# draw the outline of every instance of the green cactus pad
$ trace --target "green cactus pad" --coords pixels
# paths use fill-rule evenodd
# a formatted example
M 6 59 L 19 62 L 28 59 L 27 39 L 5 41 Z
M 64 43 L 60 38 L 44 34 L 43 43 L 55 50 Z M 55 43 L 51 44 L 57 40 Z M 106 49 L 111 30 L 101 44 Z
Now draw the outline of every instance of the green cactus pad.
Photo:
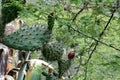
M 59 74 L 59 78 L 61 78 L 66 71 L 68 70 L 71 65 L 71 60 L 66 60 L 62 59 L 58 61 L 58 68 L 59 72 L 58 70 Z
M 42 73 L 46 78 L 46 80 L 56 80 L 54 75 L 51 73 L 42 72 Z
M 41 47 L 43 43 L 47 41 L 49 37 L 50 33 L 48 36 L 46 33 L 46 31 L 47 27 L 45 27 L 39 24 L 35 25 L 34 25 L 21 28 L 17 31 L 13 33 L 12 33 L 9 35 L 4 37 L 3 39 L 3 43 L 9 47 L 12 48 L 22 50 L 26 50 L 27 51 L 36 49 Z
M 56 13 L 53 12 L 49 14 L 48 17 L 48 29 L 51 30 L 52 30 L 52 29 L 54 26 L 55 19 L 55 15 L 54 14 Z
M 45 57 L 46 60 L 53 61 L 61 59 L 63 52 L 63 48 L 62 44 L 56 41 L 55 42 L 51 42 L 47 44 L 44 45 L 43 48 L 42 52 L 44 57 Z

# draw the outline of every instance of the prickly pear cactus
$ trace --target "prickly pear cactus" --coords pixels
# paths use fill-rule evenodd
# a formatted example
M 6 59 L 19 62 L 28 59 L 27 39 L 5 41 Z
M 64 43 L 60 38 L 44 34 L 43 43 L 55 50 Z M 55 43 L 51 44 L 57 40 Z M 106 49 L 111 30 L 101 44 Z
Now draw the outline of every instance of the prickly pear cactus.
M 52 29 L 54 25 L 55 19 L 55 15 L 54 14 L 56 13 L 53 12 L 49 14 L 48 17 L 48 29 L 51 30 L 52 30 Z
M 51 34 L 47 34 L 45 33 L 47 28 L 39 24 L 35 25 L 22 28 L 15 32 L 10 34 L 10 35 L 5 36 L 3 39 L 3 43 L 9 47 L 16 49 L 30 51 L 28 50 L 33 50 L 41 47 L 43 43 L 47 41 L 49 37 L 47 37 Z
M 56 41 L 55 42 L 51 42 L 47 44 L 44 45 L 43 48 L 42 52 L 44 57 L 45 57 L 45 59 L 49 61 L 53 61 L 61 59 L 63 52 L 63 48 L 62 44 Z
M 60 79 L 67 70 L 68 70 L 71 65 L 71 60 L 67 59 L 69 60 L 66 60 L 62 59 L 58 61 L 58 68 L 59 72 L 58 70 L 59 76 Z
M 42 72 L 42 73 L 46 78 L 46 80 L 56 80 L 54 75 L 51 73 Z

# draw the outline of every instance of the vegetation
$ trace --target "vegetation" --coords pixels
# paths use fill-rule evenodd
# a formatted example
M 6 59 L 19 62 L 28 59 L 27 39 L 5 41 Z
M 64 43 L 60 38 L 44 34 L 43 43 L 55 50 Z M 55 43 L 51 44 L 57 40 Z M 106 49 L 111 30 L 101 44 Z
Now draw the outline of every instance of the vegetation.
M 120 0 L 38 0 L 38 2 L 28 2 L 25 4 L 20 3 L 22 2 L 12 2 L 16 4 L 14 4 L 10 3 L 15 6 L 18 6 L 17 10 L 18 12 L 11 18 L 8 17 L 10 16 L 3 16 L 6 15 L 11 15 L 5 10 L 3 5 L 2 10 L 2 16 L 7 18 L 2 18 L 2 22 L 0 28 L 3 31 L 4 24 L 13 20 L 19 16 L 24 22 L 25 20 L 25 26 L 21 26 L 20 29 L 15 32 L 10 34 L 10 35 L 4 37 L 2 36 L 3 32 L 0 32 L 0 39 L 2 38 L 1 44 L 2 43 L 3 43 L 8 46 L 8 47 L 26 51 L 35 50 L 30 52 L 31 57 L 26 59 L 23 63 L 23 67 L 21 69 L 20 67 L 20 72 L 18 78 L 18 80 L 22 80 L 22 77 L 24 77 L 24 75 L 21 77 L 22 72 L 26 69 L 27 65 L 30 64 L 35 61 L 41 62 L 38 58 L 38 56 L 40 56 L 39 58 L 43 58 L 43 61 L 45 61 L 49 63 L 47 65 L 49 69 L 48 73 L 44 73 L 46 72 L 46 67 L 35 65 L 33 70 L 32 68 L 32 74 L 31 74 L 25 77 L 25 80 L 31 80 L 36 77 L 37 75 L 36 80 L 45 80 L 45 76 L 47 77 L 46 80 L 57 80 L 63 76 L 65 80 L 119 80 L 120 78 L 120 67 L 119 69 L 120 63 L 120 53 L 119 55 L 120 49 L 120 13 Z M 32 31 L 30 25 L 34 25 L 32 24 L 39 25 L 39 29 L 35 26 L 32 26 Z M 40 27 L 40 25 L 44 25 L 45 29 Z M 69 58 L 71 57 L 72 58 L 75 56 L 74 60 Z M 30 33 L 31 35 L 27 35 L 25 34 Z M 38 35 L 33 34 L 36 32 Z M 38 30 L 41 30 L 40 34 Z M 30 73 L 28 68 L 28 74 Z M 21 39 L 21 34 L 23 35 Z M 49 65 L 51 63 L 52 67 Z M 41 76 L 40 78 L 41 74 L 43 74 L 42 77 Z M 43 62 L 42 61 L 45 65 L 47 64 Z M 25 31 L 21 32 L 25 29 Z M 64 50 L 60 50 L 63 49 L 64 47 Z M 36 29 L 36 31 L 33 30 Z M 75 55 L 74 54 L 71 53 L 75 53 Z M 29 56 L 28 53 L 27 56 Z M 32 75 L 32 77 L 29 76 Z M 20 6 L 23 5 L 25 6 Z M 5 12 L 6 14 L 3 13 Z M 13 39 L 12 41 L 10 40 Z M 34 56 L 34 61 L 33 59 Z M 50 71 L 52 70 L 53 72 Z

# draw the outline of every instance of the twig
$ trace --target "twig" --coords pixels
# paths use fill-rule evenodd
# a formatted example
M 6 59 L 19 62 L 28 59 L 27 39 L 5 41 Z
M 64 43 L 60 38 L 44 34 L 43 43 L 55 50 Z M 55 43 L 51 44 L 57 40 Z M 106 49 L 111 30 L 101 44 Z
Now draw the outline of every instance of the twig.
M 76 14 L 72 20 L 72 22 L 74 22 L 79 14 L 86 8 L 89 3 L 89 1 L 88 1 L 86 2 L 85 2 L 83 6 Z
M 113 17 L 116 10 L 116 8 L 112 13 L 104 29 L 99 36 L 99 38 L 101 38 L 107 28 Z
M 75 16 L 72 20 L 74 22 L 76 19 L 78 15 L 79 14 L 86 8 L 84 7 L 82 8 L 81 9 Z
M 88 66 L 86 64 L 85 68 L 84 72 L 85 70 L 85 76 L 83 80 L 86 80 L 87 78 Z
M 74 68 L 77 69 L 76 74 L 79 72 L 80 68 L 81 65 L 85 65 L 85 63 L 82 63 L 82 57 L 84 53 L 91 49 L 92 46 L 93 48 L 94 43 L 92 43 L 90 44 L 89 42 L 90 46 L 87 45 L 87 46 L 84 46 L 80 53 L 77 55 L 76 54 L 77 57 L 80 56 L 79 65 L 76 67 Z M 86 47 L 88 46 L 88 48 Z
M 72 27 L 70 27 L 70 28 L 79 33 L 86 37 L 98 42 L 102 44 L 112 48 L 118 51 L 120 51 L 120 49 L 107 43 L 106 42 L 102 42 L 102 41 L 90 36 L 89 36 L 86 34 L 80 31 L 79 30 Z

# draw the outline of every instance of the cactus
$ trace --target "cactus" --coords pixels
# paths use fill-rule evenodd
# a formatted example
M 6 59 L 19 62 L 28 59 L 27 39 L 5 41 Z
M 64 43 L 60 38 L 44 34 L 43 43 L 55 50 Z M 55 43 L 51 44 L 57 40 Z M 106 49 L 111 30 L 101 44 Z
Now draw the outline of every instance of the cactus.
M 43 26 L 39 24 L 37 25 L 29 26 L 22 28 L 15 32 L 10 34 L 10 35 L 5 36 L 3 39 L 3 43 L 9 47 L 16 49 L 30 51 L 28 50 L 33 50 L 41 47 L 44 42 L 48 41 L 50 34 L 46 34 L 46 27 Z
M 60 79 L 64 73 L 68 70 L 71 65 L 71 60 L 67 59 L 69 60 L 66 60 L 62 59 L 58 61 L 58 68 L 59 72 L 58 70 L 59 76 Z
M 63 52 L 63 48 L 62 44 L 56 41 L 55 42 L 51 42 L 47 44 L 43 45 L 43 49 L 42 50 L 43 56 L 44 56 L 46 60 L 53 61 L 61 59 Z
M 21 11 L 23 7 L 23 1 L 25 0 L 2 0 L 2 25 L 0 25 L 1 32 L 0 33 L 0 39 L 3 38 L 2 41 L 3 43 L 9 47 L 20 50 L 25 50 L 29 51 L 30 50 L 34 50 L 42 46 L 42 44 L 46 42 L 46 44 L 49 40 L 51 32 L 52 34 L 52 29 L 54 25 L 54 12 L 49 14 L 48 17 L 48 26 L 47 30 L 46 27 L 40 27 L 43 25 L 35 25 L 28 27 L 22 28 L 24 29 L 19 29 L 19 30 L 9 35 L 5 36 L 3 36 L 4 29 L 5 24 L 13 20 L 18 17 L 19 10 L 20 11 Z
M 56 80 L 54 75 L 51 73 L 42 72 L 42 73 L 46 78 L 46 80 Z
M 22 28 L 15 32 L 9 35 L 3 37 L 3 41 L 2 42 L 9 47 L 20 50 L 26 50 L 26 51 L 38 49 L 38 48 L 43 47 L 41 46 L 45 43 L 48 43 L 51 36 L 50 35 L 52 34 L 52 30 L 54 25 L 54 17 L 53 13 L 51 13 L 53 14 L 48 15 L 48 28 L 43 26 L 39 24 L 28 27 L 26 27 Z M 7 22 L 11 20 L 9 20 L 7 19 L 7 16 L 4 21 L 4 19 L 3 18 L 3 22 L 7 23 L 5 22 Z M 12 17 L 12 19 L 14 18 L 16 17 Z M 51 15 L 53 16 L 51 17 L 50 15 Z M 3 12 L 5 13 L 4 10 Z M 4 15 L 2 16 L 4 17 Z
M 52 30 L 53 26 L 54 26 L 55 18 L 54 12 L 53 12 L 49 14 L 48 17 L 48 29 L 51 30 Z
M 58 68 L 59 78 L 61 78 L 66 71 L 70 68 L 72 59 L 75 57 L 75 52 L 74 51 L 70 51 L 68 54 L 68 59 L 66 60 L 67 59 L 62 59 L 58 60 Z

